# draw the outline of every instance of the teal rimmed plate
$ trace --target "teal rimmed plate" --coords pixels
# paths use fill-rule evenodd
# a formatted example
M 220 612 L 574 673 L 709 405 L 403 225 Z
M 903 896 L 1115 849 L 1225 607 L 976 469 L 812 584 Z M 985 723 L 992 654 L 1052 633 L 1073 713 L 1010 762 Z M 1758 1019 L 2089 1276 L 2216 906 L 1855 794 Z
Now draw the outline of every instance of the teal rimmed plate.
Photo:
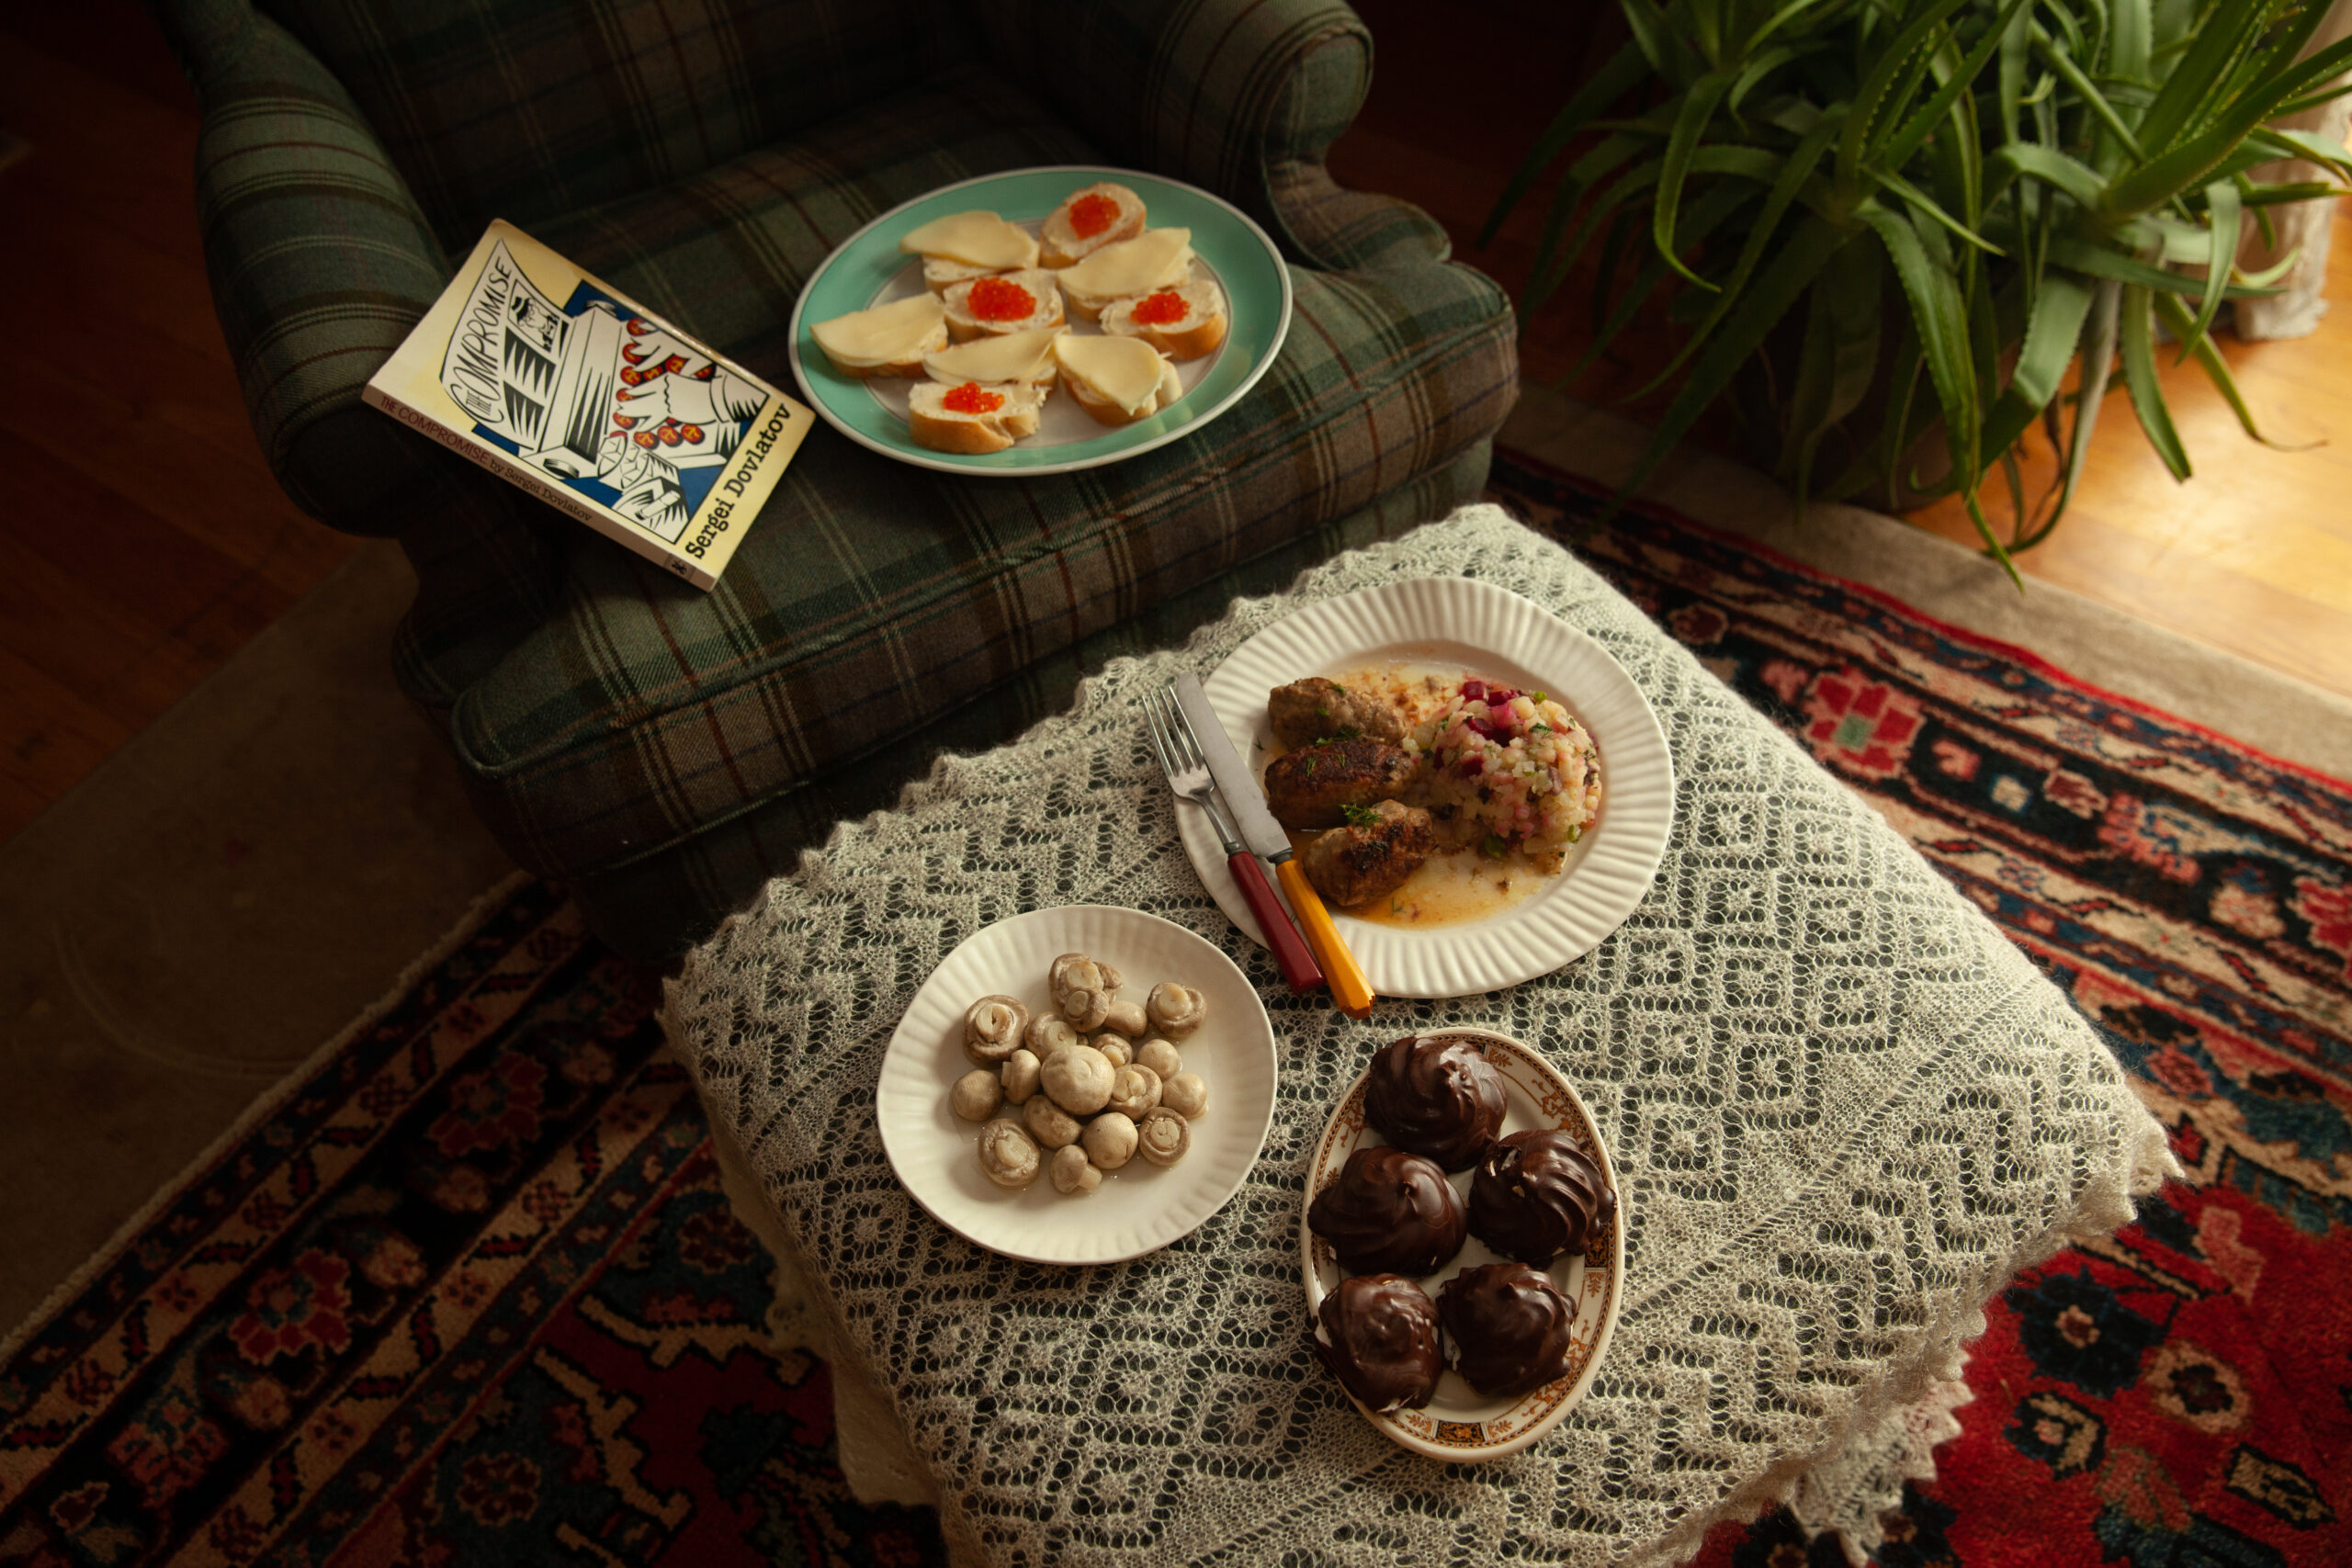
M 1271 238 L 1239 209 L 1195 186 L 1130 170 L 1068 164 L 983 175 L 944 187 L 878 216 L 826 257 L 802 292 L 792 319 L 789 351 L 794 371 L 810 403 L 826 422 L 860 445 L 910 464 L 950 472 L 1024 476 L 1066 472 L 1112 463 L 1163 445 L 1204 425 L 1231 407 L 1269 369 L 1285 336 L 1292 314 L 1292 283 Z M 1070 192 L 1106 179 L 1135 189 L 1146 203 L 1148 226 L 1190 228 L 1197 276 L 1211 276 L 1225 289 L 1231 316 L 1227 338 L 1214 354 L 1178 367 L 1186 395 L 1148 419 L 1116 429 L 1096 424 L 1065 393 L 1050 398 L 1038 434 L 1002 452 L 976 456 L 946 454 L 918 446 L 906 433 L 904 381 L 856 379 L 835 371 L 811 335 L 814 323 L 921 290 L 921 261 L 898 251 L 899 238 L 924 221 L 961 210 L 989 209 L 1033 231 Z M 1072 320 L 1072 331 L 1090 334 L 1100 329 Z

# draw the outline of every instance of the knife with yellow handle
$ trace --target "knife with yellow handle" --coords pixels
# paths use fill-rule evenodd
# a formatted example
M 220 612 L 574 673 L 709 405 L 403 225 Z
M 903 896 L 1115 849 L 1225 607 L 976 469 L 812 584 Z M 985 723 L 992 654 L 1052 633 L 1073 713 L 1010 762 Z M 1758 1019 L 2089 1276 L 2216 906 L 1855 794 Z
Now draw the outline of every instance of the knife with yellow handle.
M 1268 808 L 1262 787 L 1238 754 L 1210 704 L 1197 676 L 1186 672 L 1173 682 L 1177 702 L 1243 840 L 1252 852 L 1272 863 L 1300 928 L 1327 978 L 1336 1006 L 1349 1017 L 1368 1017 L 1375 998 L 1358 963 L 1340 934 L 1325 905 L 1294 856 L 1289 837 Z

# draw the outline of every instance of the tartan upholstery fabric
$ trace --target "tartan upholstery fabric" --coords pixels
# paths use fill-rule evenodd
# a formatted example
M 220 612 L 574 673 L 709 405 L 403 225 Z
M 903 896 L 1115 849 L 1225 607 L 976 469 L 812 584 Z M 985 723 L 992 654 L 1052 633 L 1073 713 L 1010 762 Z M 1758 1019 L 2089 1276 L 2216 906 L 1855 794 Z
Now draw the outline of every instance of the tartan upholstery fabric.
M 1099 672 L 1110 660 L 1179 644 L 1193 630 L 1220 617 L 1235 597 L 1284 592 L 1301 573 L 1332 555 L 1397 536 L 1481 496 L 1489 467 L 1491 443 L 1482 442 L 1346 517 L 1324 525 L 1029 667 L 928 727 L 888 768 L 861 761 L 841 765 L 765 800 L 752 810 L 631 863 L 573 882 L 583 905 L 596 909 L 599 935 L 626 952 L 667 954 L 702 939 L 775 876 L 792 869 L 803 849 L 821 845 L 835 824 L 892 807 L 906 782 L 923 776 L 942 753 L 978 753 L 1007 741 L 1039 721 L 1068 710 L 1081 677 Z
M 1336 0 L 1103 0 L 1080 7 L 1010 0 L 157 0 L 206 104 L 198 201 L 218 307 L 265 452 L 297 502 L 339 528 L 400 536 L 422 581 L 396 654 L 403 685 L 448 732 L 481 814 L 523 864 L 577 881 L 598 926 L 678 945 L 775 871 L 860 788 L 888 792 L 944 744 L 987 746 L 1036 716 L 1023 694 L 1062 690 L 1087 649 L 1216 615 L 1166 615 L 1250 566 L 1287 574 L 1311 562 L 1340 517 L 1430 515 L 1476 490 L 1487 441 L 1516 395 L 1512 319 L 1498 289 L 1443 259 L 1442 231 L 1408 205 L 1333 186 L 1320 152 L 1354 116 L 1369 76 L 1370 38 Z M 784 386 L 789 311 L 813 267 L 866 220 L 941 184 L 1000 169 L 1063 162 L 1127 163 L 1198 182 L 1258 216 L 1293 259 L 1296 317 L 1273 370 L 1209 432 L 1106 468 L 1050 479 L 968 480 L 889 463 L 822 428 L 811 435 L 715 593 L 698 594 L 358 402 L 359 389 L 431 303 L 486 220 L 503 216 Z

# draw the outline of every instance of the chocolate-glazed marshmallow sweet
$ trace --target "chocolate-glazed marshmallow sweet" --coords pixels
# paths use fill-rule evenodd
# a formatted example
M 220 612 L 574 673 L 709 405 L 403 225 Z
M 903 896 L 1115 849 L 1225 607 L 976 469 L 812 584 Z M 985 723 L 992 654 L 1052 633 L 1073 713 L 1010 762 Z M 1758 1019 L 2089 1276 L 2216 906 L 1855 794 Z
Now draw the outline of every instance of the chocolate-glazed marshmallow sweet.
M 1372 1061 L 1365 1089 L 1365 1109 L 1369 1123 L 1399 1148 L 1431 1158 L 1449 1172 L 1464 1170 L 1476 1163 L 1500 1130 L 1507 1106 L 1501 1077 L 1470 1042 L 1436 1036 L 1407 1036 L 1381 1049 Z
M 1446 1337 L 1449 1362 L 1478 1393 L 1492 1397 L 1518 1397 L 1560 1377 L 1565 1371 L 1574 1310 L 1542 1270 L 1513 1261 L 1465 1269 L 1445 1283 L 1438 1299 L 1438 1311 Z
M 1312 1340 L 1317 1355 L 1354 1397 L 1381 1413 L 1428 1405 L 1442 1372 L 1437 1307 L 1413 1280 L 1392 1273 L 1347 1278 L 1320 1303 Z
M 1503 1256 L 1542 1268 L 1564 1253 L 1584 1251 L 1616 1207 L 1617 1196 L 1599 1168 L 1566 1131 L 1545 1129 L 1510 1134 L 1491 1146 L 1480 1161 L 1470 1189 L 1467 1207 L 1469 1232 Z
M 1331 1243 L 1340 1266 L 1351 1273 L 1397 1273 L 1418 1277 L 1434 1272 L 1458 1253 L 1465 1235 L 1466 1215 L 1460 1197 L 1434 1160 L 1391 1146 L 1368 1145 L 1351 1153 L 1338 1178 L 1313 1200 L 1306 1217 L 1310 1231 Z

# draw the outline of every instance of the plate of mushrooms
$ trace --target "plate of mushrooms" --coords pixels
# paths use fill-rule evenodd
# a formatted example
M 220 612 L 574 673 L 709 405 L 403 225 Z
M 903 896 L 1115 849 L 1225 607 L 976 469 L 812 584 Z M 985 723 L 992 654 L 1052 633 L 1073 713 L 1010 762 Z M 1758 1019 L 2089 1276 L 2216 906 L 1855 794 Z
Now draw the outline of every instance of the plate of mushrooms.
M 1201 936 L 1148 913 L 1112 907 L 1077 906 L 1033 911 L 982 929 L 952 951 L 915 995 L 886 1050 L 876 1090 L 876 1122 L 892 1168 L 911 1196 L 935 1219 L 978 1246 L 1029 1262 L 1072 1265 L 1114 1262 L 1153 1252 L 1195 1229 L 1233 1197 L 1261 1151 L 1271 1122 L 1275 1084 L 1275 1036 L 1257 993 L 1231 961 Z

